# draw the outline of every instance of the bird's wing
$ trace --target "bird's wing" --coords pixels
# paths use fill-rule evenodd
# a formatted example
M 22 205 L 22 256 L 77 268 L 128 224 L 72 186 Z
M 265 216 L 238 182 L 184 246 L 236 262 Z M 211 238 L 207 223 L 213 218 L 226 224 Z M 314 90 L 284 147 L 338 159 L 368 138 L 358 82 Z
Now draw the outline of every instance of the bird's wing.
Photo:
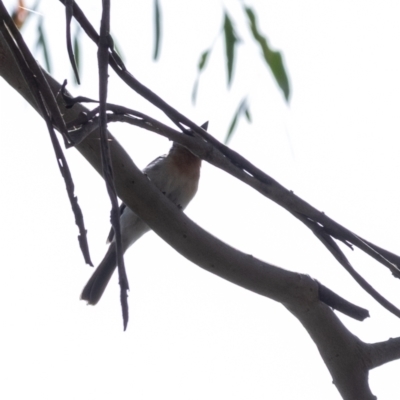
M 166 159 L 167 155 L 163 155 L 158 157 L 147 165 L 143 170 L 143 173 L 147 175 L 151 174 L 151 172 L 158 169 L 162 164 L 165 159 Z
M 165 155 L 158 157 L 147 165 L 144 169 L 143 172 L 144 174 L 149 175 L 150 180 L 154 174 L 158 169 L 167 156 Z M 109 234 L 107 238 L 107 244 L 111 243 L 114 237 L 114 228 L 113 230 L 112 226 Z M 120 208 L 120 216 L 122 215 L 126 207 L 127 207 L 125 203 L 121 203 Z

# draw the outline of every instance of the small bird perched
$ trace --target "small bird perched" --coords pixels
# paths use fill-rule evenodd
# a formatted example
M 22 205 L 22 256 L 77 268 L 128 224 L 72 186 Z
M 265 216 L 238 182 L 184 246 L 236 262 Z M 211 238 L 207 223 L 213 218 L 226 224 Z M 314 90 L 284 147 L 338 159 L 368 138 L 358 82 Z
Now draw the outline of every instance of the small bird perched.
M 146 167 L 143 172 L 158 189 L 163 193 L 175 204 L 183 210 L 187 206 L 197 192 L 200 174 L 201 160 L 183 146 L 174 142 L 168 154 L 157 158 Z M 100 299 L 111 277 L 117 266 L 116 246 L 113 229 L 111 230 L 108 240 L 110 244 L 107 252 L 104 258 L 92 275 L 82 291 L 81 299 L 86 300 L 88 304 L 95 305 Z M 122 251 L 124 252 L 137 240 L 144 234 L 150 230 L 147 224 L 138 217 L 132 210 L 122 203 L 120 209 L 120 220 L 122 243 Z M 206 129 L 205 125 L 202 126 Z

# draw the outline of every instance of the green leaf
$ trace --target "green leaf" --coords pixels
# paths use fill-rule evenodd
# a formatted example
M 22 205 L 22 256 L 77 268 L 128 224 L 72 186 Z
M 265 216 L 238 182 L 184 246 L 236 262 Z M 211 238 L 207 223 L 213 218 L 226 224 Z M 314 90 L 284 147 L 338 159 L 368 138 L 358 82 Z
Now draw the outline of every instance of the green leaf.
M 246 100 L 246 105 L 244 109 L 244 113 L 248 122 L 251 123 L 252 121 L 252 120 L 249 108 L 248 107 L 247 102 Z
M 70 62 L 71 65 L 74 72 L 75 77 L 75 81 L 80 85 L 80 81 L 77 67 L 75 57 L 73 51 L 71 40 L 71 25 L 73 13 L 73 8 L 74 0 L 66 0 L 65 5 L 66 28 L 66 32 L 67 50 Z
M 229 87 L 232 81 L 234 60 L 235 60 L 235 51 L 236 45 L 239 41 L 238 37 L 235 31 L 232 21 L 226 12 L 224 14 L 224 28 L 223 26 L 225 41 L 226 54 L 228 86 Z
M 78 27 L 74 36 L 74 51 L 75 61 L 78 72 L 79 73 L 81 72 L 80 55 L 80 44 L 79 40 L 80 28 Z M 79 84 L 78 83 L 76 79 L 76 77 L 74 74 L 75 83 Z
M 160 48 L 161 28 L 161 12 L 160 7 L 159 0 L 155 0 L 154 3 L 154 15 L 155 19 L 154 23 L 155 29 L 155 41 L 153 59 L 155 62 L 158 58 L 160 53 Z
M 198 76 L 195 81 L 192 92 L 192 103 L 195 104 L 196 102 L 197 95 L 199 83 L 199 76 Z
M 197 96 L 198 89 L 200 76 L 201 72 L 205 69 L 208 59 L 209 56 L 211 52 L 212 48 L 211 48 L 204 51 L 203 52 L 200 56 L 200 58 L 198 64 L 198 74 L 192 90 L 192 103 L 195 104 Z
M 51 66 L 48 48 L 45 37 L 43 29 L 43 18 L 40 18 L 38 24 L 38 38 L 36 44 L 36 49 L 42 48 L 41 49 L 43 50 L 43 54 L 46 68 L 49 73 L 51 73 Z
M 260 46 L 265 60 L 267 64 L 270 68 L 274 76 L 276 81 L 281 89 L 285 97 L 286 101 L 289 101 L 290 93 L 290 89 L 288 77 L 284 66 L 282 56 L 280 52 L 271 50 L 271 49 L 265 36 L 261 34 L 258 28 L 255 13 L 250 7 L 244 6 L 245 11 L 247 15 L 249 21 L 249 25 L 254 38 Z
M 37 0 L 31 8 L 32 11 L 37 11 L 38 8 L 40 4 L 41 0 Z
M 207 49 L 201 54 L 200 59 L 198 65 L 198 71 L 201 72 L 205 67 L 208 60 L 208 57 L 211 51 L 211 49 Z
M 236 127 L 238 120 L 241 114 L 244 114 L 249 122 L 251 122 L 251 117 L 249 109 L 247 102 L 247 97 L 245 97 L 240 103 L 234 115 L 228 130 L 224 143 L 227 144 L 230 140 Z

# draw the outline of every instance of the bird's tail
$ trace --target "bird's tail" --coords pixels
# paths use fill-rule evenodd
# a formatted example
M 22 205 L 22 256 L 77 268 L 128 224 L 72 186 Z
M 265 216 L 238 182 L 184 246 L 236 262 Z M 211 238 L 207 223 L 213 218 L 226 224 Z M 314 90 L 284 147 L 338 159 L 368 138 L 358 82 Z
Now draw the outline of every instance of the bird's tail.
M 104 258 L 92 275 L 91 277 L 85 286 L 81 294 L 81 299 L 86 300 L 89 304 L 93 305 L 97 304 L 101 297 L 109 281 L 117 266 L 116 252 L 115 243 L 111 243 L 107 252 Z

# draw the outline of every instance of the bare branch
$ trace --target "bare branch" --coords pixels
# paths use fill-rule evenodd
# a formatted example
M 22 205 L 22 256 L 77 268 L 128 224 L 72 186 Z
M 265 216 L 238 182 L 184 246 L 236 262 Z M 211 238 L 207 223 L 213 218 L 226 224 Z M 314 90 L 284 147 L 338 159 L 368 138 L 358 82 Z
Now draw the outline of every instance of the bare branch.
M 325 230 L 313 221 L 300 216 L 299 217 L 312 231 L 315 235 L 334 256 L 335 258 L 361 287 L 369 294 L 383 307 L 393 314 L 400 318 L 400 310 L 391 303 L 375 289 L 355 270 L 332 237 L 327 234 Z
M 305 216 L 319 224 L 331 236 L 347 244 L 353 244 L 388 268 L 396 278 L 400 278 L 400 257 L 387 251 L 381 252 L 379 247 L 368 242 L 336 222 L 288 190 L 236 152 L 219 142 L 199 126 L 172 107 L 152 91 L 137 80 L 126 68 L 115 52 L 111 51 L 111 55 L 109 59 L 110 65 L 121 79 L 129 86 L 139 94 L 164 112 L 175 124 L 181 128 L 185 126 L 189 128 L 201 138 L 212 145 L 231 165 L 228 167 L 233 175 L 249 184 L 261 193 L 287 210 L 297 217 Z M 74 2 L 73 14 L 89 37 L 97 44 L 99 36 L 77 4 Z M 233 174 L 233 167 L 237 167 L 236 174 Z M 64 5 L 66 0 L 60 0 Z M 305 219 L 299 218 L 303 223 Z M 327 246 L 328 251 L 332 249 Z
M 129 318 L 128 303 L 127 299 L 129 287 L 128 280 L 125 268 L 124 259 L 122 248 L 122 241 L 120 225 L 120 213 L 117 195 L 114 180 L 113 165 L 111 157 L 107 127 L 107 122 L 106 107 L 108 87 L 108 69 L 110 41 L 110 0 L 103 0 L 103 2 L 100 34 L 98 46 L 99 89 L 99 93 L 100 107 L 99 105 L 100 138 L 103 176 L 112 205 L 111 214 L 111 223 L 114 230 L 120 289 L 120 297 L 123 319 L 124 330 L 126 330 Z
M 333 379 L 333 382 L 344 400 L 376 400 L 369 387 L 368 382 L 369 366 L 367 348 L 368 346 L 351 333 L 347 329 L 337 317 L 335 314 L 327 311 L 327 307 L 322 302 L 314 307 L 308 308 L 301 304 L 286 306 L 291 313 L 299 320 L 313 340 Z
M 324 303 L 331 307 L 335 310 L 339 311 L 346 315 L 358 320 L 361 321 L 370 316 L 368 310 L 364 309 L 353 304 L 344 299 L 338 295 L 328 288 L 318 282 L 319 286 L 319 299 Z
M 59 130 L 63 135 L 66 144 L 70 143 L 70 141 L 65 123 L 52 91 L 40 68 L 32 56 L 23 39 L 4 6 L 0 0 L 0 32 L 6 43 L 11 54 L 9 56 L 17 62 L 14 68 L 21 72 L 21 78 L 25 87 L 29 90 L 37 107 L 38 111 L 45 120 L 53 146 L 57 161 L 58 166 L 65 182 L 67 192 L 74 215 L 76 224 L 79 230 L 78 241 L 86 263 L 92 266 L 87 239 L 87 232 L 84 223 L 83 215 L 78 202 L 77 198 L 74 193 L 74 183 L 65 157 L 54 130 L 53 123 L 57 125 Z
M 319 300 L 320 289 L 318 283 L 305 275 L 291 272 L 261 261 L 254 257 L 243 253 L 231 247 L 208 233 L 194 223 L 156 189 L 133 163 L 128 155 L 115 139 L 111 137 L 110 148 L 115 177 L 115 187 L 120 198 L 131 208 L 161 237 L 184 256 L 204 269 L 247 289 L 281 303 L 294 315 L 298 318 L 317 346 L 320 353 L 332 376 L 335 384 L 344 400 L 375 399 L 368 386 L 368 372 L 371 367 L 369 347 L 348 331 L 331 309 Z M 14 71 L 7 68 L 13 65 L 14 60 L 9 60 L 7 49 L 3 48 L 0 35 L 0 73 L 15 88 L 37 109 L 37 105 L 14 64 Z M 102 170 L 99 132 L 95 130 L 76 147 L 94 168 L 101 174 Z M 69 110 L 60 105 L 65 114 L 66 122 L 74 120 L 87 110 L 79 105 Z M 55 94 L 60 89 L 60 85 L 48 76 L 49 82 Z M 182 138 L 190 139 L 192 146 L 200 139 L 180 134 Z M 207 147 L 215 155 L 213 147 Z M 161 212 L 164 218 L 157 218 Z M 379 365 L 379 361 L 375 361 L 375 365 Z
M 210 152 L 204 149 L 207 145 L 207 142 L 183 134 L 144 114 L 128 108 L 111 104 L 107 104 L 107 110 L 115 112 L 106 116 L 110 122 L 126 122 L 157 133 L 179 142 L 187 147 L 200 157 L 209 160 L 208 156 Z M 326 231 L 323 226 L 301 214 L 291 211 L 291 213 L 308 227 L 361 287 L 386 309 L 398 317 L 400 317 L 400 310 L 372 287 L 352 266 L 331 236 Z M 79 124 L 84 124 L 82 128 L 75 131 L 76 139 L 76 143 L 80 142 L 91 132 L 98 127 L 99 121 L 95 116 L 100 109 L 96 108 L 85 115 L 86 120 L 81 117 L 79 117 Z M 213 164 L 223 169 L 227 162 L 228 172 L 232 174 L 232 163 L 225 158 L 217 160 L 219 161 Z M 78 119 L 68 124 L 75 126 L 78 124 Z M 364 242 L 372 251 L 376 252 L 371 245 Z M 359 317 L 365 318 L 366 314 L 363 312 Z M 351 246 L 348 242 L 344 241 L 345 245 Z M 85 124 L 90 121 L 89 125 Z
M 400 360 L 400 337 L 395 338 L 390 338 L 389 340 L 368 345 L 369 356 L 370 364 L 370 369 L 378 367 L 386 363 L 396 360 Z

